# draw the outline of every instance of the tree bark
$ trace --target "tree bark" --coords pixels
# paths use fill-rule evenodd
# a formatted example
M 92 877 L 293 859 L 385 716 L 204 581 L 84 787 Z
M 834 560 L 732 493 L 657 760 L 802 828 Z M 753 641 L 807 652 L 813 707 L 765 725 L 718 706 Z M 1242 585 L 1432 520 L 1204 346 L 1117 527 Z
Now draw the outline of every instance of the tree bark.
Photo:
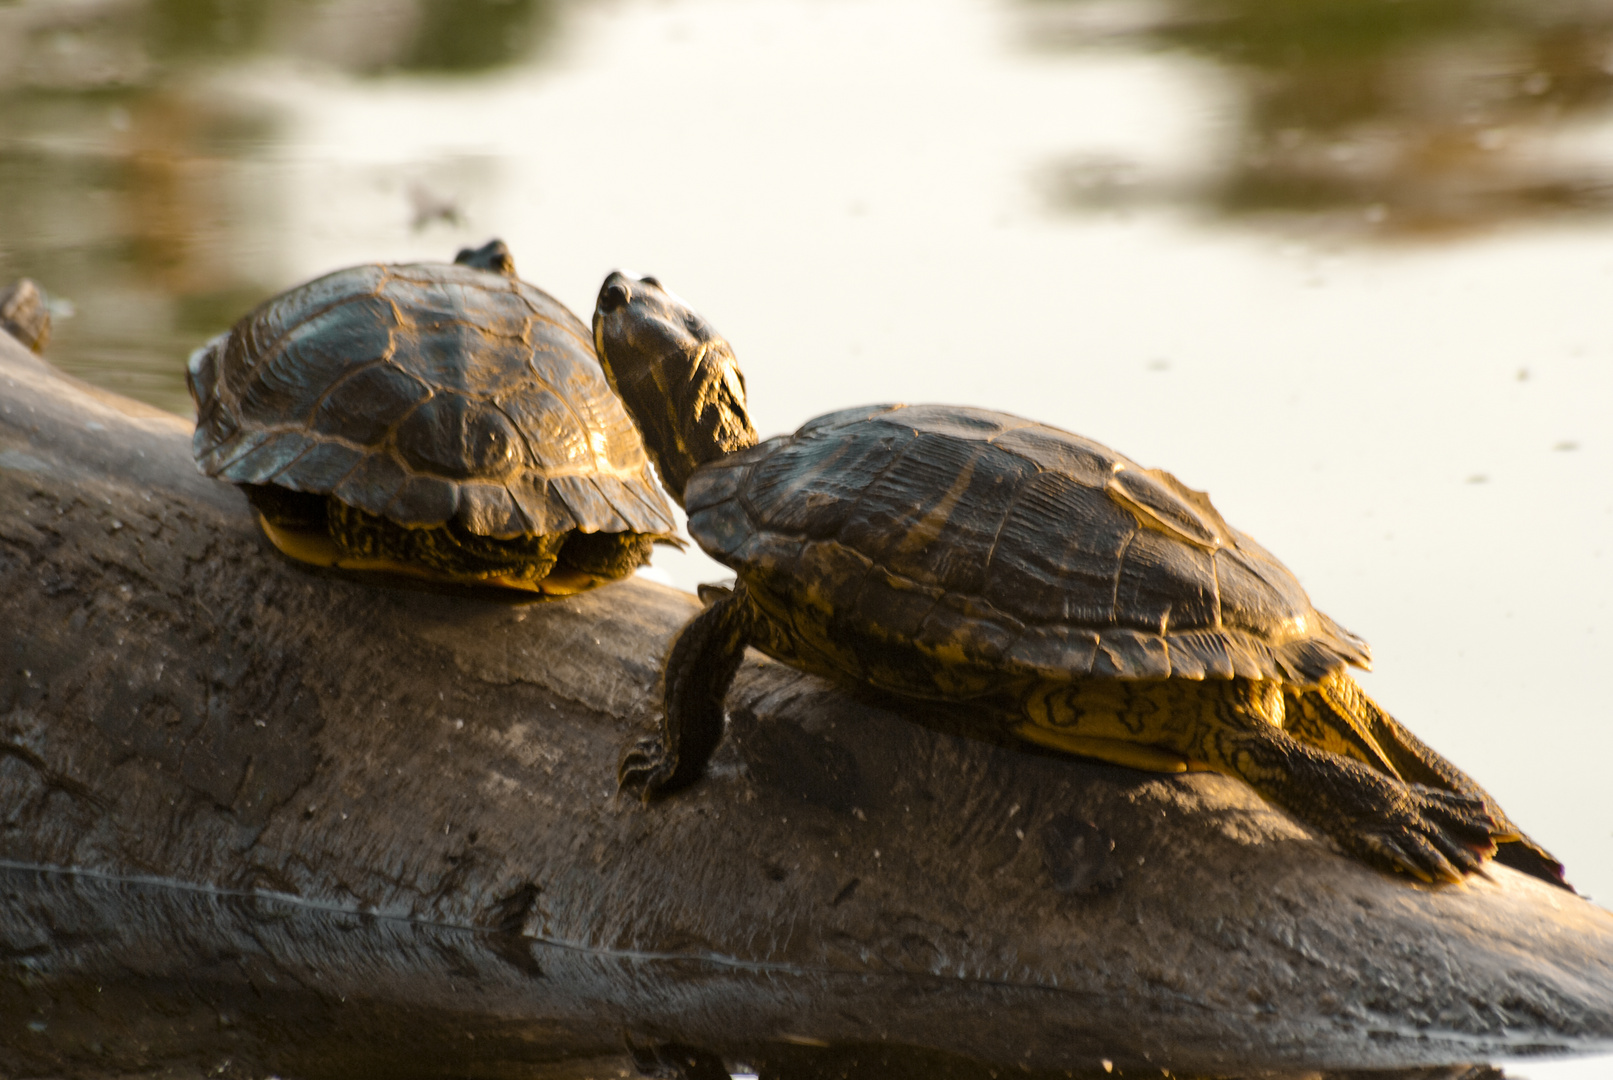
M 293 565 L 261 539 L 240 493 L 195 472 L 183 421 L 62 377 L 0 333 L 0 1073 L 13 1076 L 627 1076 L 629 1046 L 693 1077 L 747 1064 L 767 1075 L 994 1076 L 1006 1068 L 1053 1075 L 1176 1074 L 1436 1066 L 1531 1051 L 1583 1051 L 1613 1047 L 1613 915 L 1501 866 L 1458 887 L 1428 888 L 1366 869 L 1229 778 L 1140 774 L 977 739 L 939 712 L 864 700 L 752 655 L 730 695 L 730 732 L 703 783 L 652 808 L 616 794 L 618 756 L 656 724 L 658 665 L 672 633 L 698 609 L 694 597 L 638 579 L 550 603 L 363 581 Z

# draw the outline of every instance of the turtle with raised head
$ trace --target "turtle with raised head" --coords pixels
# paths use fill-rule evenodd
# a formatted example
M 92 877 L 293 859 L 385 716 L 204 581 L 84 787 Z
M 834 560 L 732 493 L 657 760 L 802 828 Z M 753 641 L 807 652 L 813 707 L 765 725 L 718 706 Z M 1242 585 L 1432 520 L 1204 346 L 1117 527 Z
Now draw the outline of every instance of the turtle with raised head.
M 723 700 L 747 645 L 806 671 L 912 698 L 974 703 L 981 718 L 1035 744 L 1126 766 L 1168 772 L 1208 769 L 1235 776 L 1371 865 L 1429 881 L 1457 881 L 1488 856 L 1560 885 L 1561 865 L 1520 833 L 1483 789 L 1391 718 L 1345 672 L 1370 661 L 1367 644 L 1315 609 L 1291 573 L 1248 536 L 1228 525 L 1204 494 L 1083 437 L 1011 415 L 970 407 L 875 405 L 824 415 L 793 433 L 757 443 L 734 353 L 710 325 L 651 279 L 614 274 L 603 284 L 594 318 L 595 347 L 610 380 L 638 422 L 664 483 L 687 510 L 689 534 L 738 579 L 677 635 L 665 664 L 662 736 L 633 748 L 623 759 L 621 780 L 657 797 L 697 781 L 723 733 Z
M 272 544 L 293 558 L 317 565 L 565 595 L 625 576 L 648 561 L 652 542 L 670 540 L 676 524 L 651 472 L 640 436 L 604 378 L 585 325 L 550 295 L 518 279 L 507 247 L 498 241 L 460 252 L 454 264 L 365 265 L 338 271 L 273 298 L 191 356 L 187 380 L 199 414 L 192 448 L 202 472 L 240 485 Z

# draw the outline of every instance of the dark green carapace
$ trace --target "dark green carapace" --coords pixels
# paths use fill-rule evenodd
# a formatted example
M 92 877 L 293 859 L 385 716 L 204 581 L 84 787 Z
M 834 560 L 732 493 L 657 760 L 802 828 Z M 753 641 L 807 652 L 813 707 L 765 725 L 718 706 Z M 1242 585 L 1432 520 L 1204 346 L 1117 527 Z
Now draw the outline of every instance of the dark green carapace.
M 722 700 L 746 645 L 808 671 L 918 699 L 970 702 L 982 720 L 1039 745 L 1132 767 L 1172 772 L 1211 769 L 1240 778 L 1371 865 L 1430 881 L 1457 881 L 1489 856 L 1559 885 L 1561 865 L 1520 833 L 1483 789 L 1393 721 L 1350 680 L 1345 668 L 1370 662 L 1367 645 L 1315 609 L 1291 573 L 1249 537 L 1228 525 L 1203 494 L 1080 436 L 1010 415 L 953 405 L 869 406 L 820 417 L 795 433 L 756 444 L 732 352 L 710 327 L 652 281 L 613 275 L 602 290 L 594 322 L 596 352 L 641 427 L 662 475 L 688 510 L 690 536 L 739 576 L 675 641 L 666 664 L 663 738 L 628 753 L 621 778 L 659 796 L 696 781 L 723 733 Z
M 516 278 L 508 250 L 497 241 L 462 253 L 455 264 L 371 265 L 342 270 L 271 299 L 192 357 L 188 382 L 199 413 L 193 449 L 202 471 L 242 486 L 270 539 L 289 556 L 316 564 L 563 595 L 623 576 L 647 561 L 651 543 L 671 536 L 672 515 L 652 476 L 640 436 L 603 377 L 584 324 L 552 297 Z

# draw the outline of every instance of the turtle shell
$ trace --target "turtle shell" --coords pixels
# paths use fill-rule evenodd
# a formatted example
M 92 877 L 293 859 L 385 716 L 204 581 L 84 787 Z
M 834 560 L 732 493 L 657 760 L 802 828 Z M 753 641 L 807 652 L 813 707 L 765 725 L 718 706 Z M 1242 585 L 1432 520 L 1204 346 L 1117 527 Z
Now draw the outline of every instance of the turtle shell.
M 554 297 L 511 277 L 462 265 L 367 265 L 338 271 L 273 298 L 192 356 L 188 378 L 199 414 L 192 448 L 202 472 L 233 482 L 322 494 L 408 527 L 437 527 L 454 521 L 473 534 L 501 539 L 572 531 L 668 534 L 674 529 L 673 517 L 651 474 L 641 438 L 596 361 L 590 331 Z
M 905 693 L 955 696 L 990 692 L 1006 678 L 1267 678 L 1312 685 L 1348 664 L 1369 664 L 1367 644 L 1315 610 L 1291 573 L 1249 537 L 1226 524 L 1207 498 L 1162 471 L 1145 469 L 1092 440 L 1010 415 L 966 407 L 888 405 L 841 411 L 699 469 L 685 490 L 689 532 L 712 556 L 738 571 L 764 615 L 786 631 L 773 637 L 780 657 L 823 670 L 849 670 L 872 683 Z

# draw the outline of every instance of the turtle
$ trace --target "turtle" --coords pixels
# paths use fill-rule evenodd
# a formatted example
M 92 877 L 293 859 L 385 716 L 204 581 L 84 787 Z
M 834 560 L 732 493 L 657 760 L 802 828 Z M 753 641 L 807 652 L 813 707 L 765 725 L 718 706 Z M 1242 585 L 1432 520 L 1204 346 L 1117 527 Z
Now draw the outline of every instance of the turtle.
M 48 303 L 43 293 L 31 279 L 22 278 L 0 292 L 0 330 L 6 331 L 37 355 L 42 353 L 48 343 L 51 331 L 51 318 Z
M 495 586 L 556 597 L 623 577 L 648 561 L 652 542 L 675 542 L 673 515 L 653 476 L 640 436 L 604 378 L 585 325 L 554 298 L 517 278 L 508 248 L 497 240 L 459 253 L 454 263 L 370 264 L 339 270 L 272 298 L 191 355 L 186 379 L 198 412 L 192 450 L 201 472 L 240 485 L 272 545 L 297 561 L 348 570 L 388 572 L 457 585 Z
M 1293 574 L 1251 537 L 1227 524 L 1204 493 L 1087 438 L 1010 414 L 966 406 L 881 404 L 830 412 L 785 435 L 759 441 L 749 418 L 744 381 L 731 348 L 705 320 L 653 279 L 615 273 L 601 288 L 593 321 L 595 348 L 612 386 L 628 405 L 668 491 L 686 510 L 689 536 L 737 575 L 732 589 L 703 587 L 708 605 L 676 634 L 664 663 L 661 733 L 627 749 L 618 780 L 651 801 L 696 782 L 723 736 L 723 701 L 747 646 L 800 669 L 898 701 L 956 702 L 987 731 L 1068 754 L 1155 772 L 1216 771 L 1236 777 L 1367 864 L 1429 882 L 1459 880 L 1490 857 L 1564 888 L 1561 864 L 1520 832 L 1481 787 L 1389 716 L 1346 672 L 1371 663 L 1368 644 L 1314 608 Z

